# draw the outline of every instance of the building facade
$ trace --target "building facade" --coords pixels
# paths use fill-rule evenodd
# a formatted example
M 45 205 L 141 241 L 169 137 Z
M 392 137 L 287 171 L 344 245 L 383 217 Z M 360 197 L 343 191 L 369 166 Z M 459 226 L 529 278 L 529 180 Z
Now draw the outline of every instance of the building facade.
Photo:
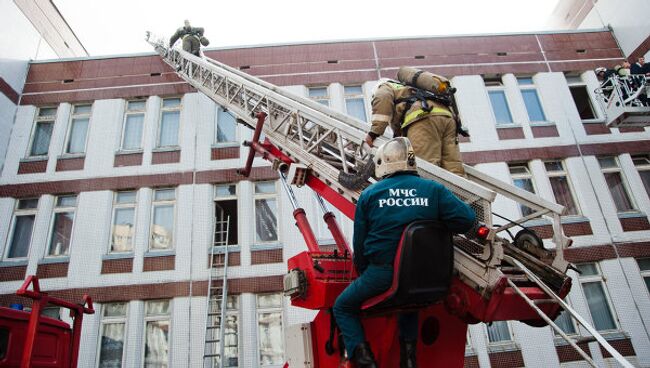
M 31 63 L 17 109 L 0 181 L 0 302 L 4 305 L 24 301 L 12 295 L 29 273 L 39 275 L 44 291 L 76 301 L 85 293 L 94 297 L 97 313 L 84 319 L 80 367 L 201 366 L 204 344 L 209 259 L 220 258 L 228 246 L 230 270 L 227 306 L 225 367 L 281 367 L 286 359 L 283 332 L 287 325 L 309 321 L 315 313 L 295 308 L 281 294 L 287 259 L 306 249 L 292 217 L 292 207 L 268 164 L 257 157 L 250 178 L 239 177 L 235 170 L 243 165 L 247 152 L 240 142 L 251 138 L 252 131 L 236 124 L 228 112 L 184 83 L 154 54 Z M 582 273 L 570 271 L 574 284 L 567 301 L 636 366 L 650 367 L 650 146 L 650 132 L 643 128 L 608 129 L 594 93 L 599 83 L 591 70 L 605 61 L 618 63 L 624 56 L 609 30 L 592 31 L 363 41 L 253 47 L 205 51 L 208 56 L 367 122 L 370 115 L 371 91 L 380 77 L 394 77 L 399 66 L 410 65 L 449 76 L 456 88 L 460 114 L 472 137 L 460 141 L 464 161 L 491 175 L 566 206 L 563 229 L 575 242 L 566 255 Z M 533 328 L 514 321 L 469 326 L 465 365 L 469 367 L 584 367 L 584 361 L 548 328 Z M 306 188 L 295 190 L 323 244 L 331 243 L 314 198 Z M 492 210 L 511 219 L 530 210 L 498 197 Z M 592 342 L 580 342 L 601 366 L 615 363 Z M 557 320 L 567 333 L 577 338 L 588 333 L 564 315 Z M 550 223 L 540 219 L 527 223 L 544 238 L 550 238 Z M 352 221 L 341 219 L 345 234 L 351 239 Z M 228 235 L 223 237 L 223 220 L 228 220 Z

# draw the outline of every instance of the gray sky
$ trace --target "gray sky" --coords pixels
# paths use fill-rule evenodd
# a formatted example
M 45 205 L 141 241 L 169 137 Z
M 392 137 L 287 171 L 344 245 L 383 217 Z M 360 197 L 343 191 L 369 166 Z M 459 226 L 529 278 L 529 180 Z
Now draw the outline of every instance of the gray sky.
M 546 30 L 546 22 L 559 0 L 453 0 L 449 1 L 429 0 L 404 2 L 399 0 L 322 0 L 318 1 L 280 0 L 231 0 L 227 1 L 169 0 L 53 0 L 56 5 L 92 56 L 150 51 L 150 46 L 143 41 L 146 30 L 168 37 L 188 18 L 193 25 L 204 27 L 211 47 L 268 44 L 328 40 L 391 37 L 426 36 L 455 34 L 504 33 Z M 402 3 L 407 8 L 399 8 Z

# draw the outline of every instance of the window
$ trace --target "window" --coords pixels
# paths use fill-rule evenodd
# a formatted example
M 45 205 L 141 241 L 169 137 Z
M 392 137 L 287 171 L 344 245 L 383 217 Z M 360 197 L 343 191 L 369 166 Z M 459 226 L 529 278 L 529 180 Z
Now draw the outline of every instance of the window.
M 84 153 L 86 149 L 86 145 L 87 135 L 92 105 L 88 104 L 81 105 L 73 105 L 72 114 L 67 138 L 67 142 L 65 145 L 65 153 L 72 154 L 77 154 Z
M 366 122 L 367 120 L 365 103 L 362 86 L 344 86 L 345 101 L 346 109 L 347 114 L 352 116 L 362 121 Z
M 56 202 L 49 241 L 48 252 L 48 256 L 64 256 L 69 255 L 69 251 L 73 227 L 77 197 L 76 195 L 69 195 L 67 196 L 60 196 L 56 198 Z
M 563 309 L 555 320 L 555 324 L 567 335 L 576 334 L 576 329 L 573 321 L 568 312 Z M 555 335 L 559 335 L 554 329 Z
M 326 106 L 329 106 L 329 97 L 327 89 L 327 87 L 315 87 L 313 88 L 309 88 L 309 97 L 313 100 Z
M 213 241 L 215 246 L 230 245 L 238 245 L 238 206 L 236 185 L 219 185 L 215 187 L 215 216 L 214 239 Z
M 650 155 L 640 155 L 638 156 L 632 156 L 633 163 L 637 169 L 643 183 L 645 189 L 649 196 L 650 196 Z
M 150 367 L 163 368 L 169 366 L 169 346 L 171 310 L 170 300 L 158 300 L 154 301 L 145 301 L 145 337 L 144 360 L 144 367 Z
M 137 195 L 137 191 L 129 191 L 127 192 L 117 192 L 114 196 L 110 252 L 131 252 L 133 248 L 133 241 L 135 225 L 135 210 Z
M 239 361 L 239 295 L 230 295 L 227 297 L 226 312 L 226 319 L 224 325 L 225 329 L 224 336 L 224 355 L 225 359 L 223 367 L 239 367 Z M 221 303 L 217 301 L 210 301 L 210 312 L 215 314 L 207 317 L 214 318 L 214 323 L 209 324 L 218 328 L 208 330 L 208 334 L 207 338 L 211 340 L 217 340 L 221 337 L 220 326 L 220 321 Z M 220 358 L 215 356 L 213 364 L 214 367 L 220 367 Z M 217 343 L 213 350 L 218 352 L 220 348 Z
M 565 207 L 565 215 L 578 215 L 579 211 L 575 201 L 567 175 L 562 161 L 549 161 L 544 163 L 555 198 L 558 203 Z
M 235 118 L 229 113 L 220 106 L 217 106 L 216 111 L 217 111 L 216 115 L 215 142 L 220 144 L 225 143 L 237 142 L 236 131 L 237 133 L 237 124 Z
M 178 145 L 179 131 L 180 118 L 181 102 L 181 98 L 167 98 L 162 100 L 162 109 L 159 128 L 157 147 L 172 147 Z
M 616 325 L 611 310 L 604 286 L 602 277 L 598 267 L 595 263 L 577 264 L 576 266 L 580 272 L 579 279 L 592 319 L 595 328 L 599 331 L 616 329 Z
M 282 294 L 277 293 L 275 294 L 263 294 L 257 295 L 257 310 L 258 332 L 258 343 L 260 363 L 261 366 L 275 365 L 284 363 L 284 358 L 282 318 Z
M 634 211 L 635 209 L 625 183 L 621 174 L 619 165 L 616 157 L 611 156 L 607 157 L 602 157 L 598 158 L 599 163 L 608 187 L 613 200 L 619 213 L 624 212 Z
M 171 249 L 173 245 L 175 197 L 175 189 L 171 188 L 165 189 L 154 189 L 152 208 L 152 219 L 149 249 L 154 250 Z
M 489 343 L 499 343 L 508 342 L 512 341 L 510 330 L 507 321 L 496 321 L 486 325 L 488 338 Z
M 500 90 L 488 91 L 490 100 L 494 113 L 496 120 L 496 125 L 508 124 L 512 124 L 513 122 L 506 97 L 504 91 Z
M 270 242 L 278 240 L 277 217 L 277 208 L 276 187 L 275 182 L 262 182 L 258 183 L 255 183 L 255 208 L 256 242 Z
M 14 215 L 12 230 L 10 237 L 9 246 L 5 256 L 7 259 L 18 258 L 26 258 L 28 254 L 30 246 L 33 227 L 38 203 L 38 198 L 32 199 L 24 199 L 18 200 L 15 210 Z
M 142 149 L 142 143 L 143 129 L 146 106 L 146 101 L 144 100 L 127 101 L 123 128 L 123 132 L 120 146 L 121 150 L 137 150 Z
M 532 77 L 518 77 L 517 80 L 520 87 L 521 93 L 527 110 L 530 122 L 543 122 L 547 120 L 544 113 L 542 107 L 537 91 L 534 86 L 534 82 Z
M 645 282 L 646 287 L 649 293 L 650 293 L 650 258 L 644 258 L 640 259 L 637 259 L 637 263 L 638 263 L 641 274 Z
M 593 119 L 597 118 L 593 103 L 586 86 L 584 85 L 570 85 L 569 88 L 578 112 L 580 116 L 581 120 L 586 120 Z
M 533 182 L 532 176 L 526 163 L 519 164 L 509 164 L 509 168 L 512 179 L 515 186 L 531 193 L 536 193 Z M 519 206 L 522 216 L 527 216 L 533 213 L 535 211 L 533 209 L 524 205 L 520 203 Z
M 29 152 L 29 156 L 44 156 L 48 155 L 50 142 L 56 117 L 57 109 L 56 107 L 47 107 L 45 108 L 39 108 L 37 114 Z
M 123 364 L 124 348 L 125 344 L 126 320 L 128 307 L 127 303 L 111 303 L 103 305 L 102 312 L 102 316 L 100 328 L 100 344 L 98 358 L 98 367 L 105 368 L 121 367 Z

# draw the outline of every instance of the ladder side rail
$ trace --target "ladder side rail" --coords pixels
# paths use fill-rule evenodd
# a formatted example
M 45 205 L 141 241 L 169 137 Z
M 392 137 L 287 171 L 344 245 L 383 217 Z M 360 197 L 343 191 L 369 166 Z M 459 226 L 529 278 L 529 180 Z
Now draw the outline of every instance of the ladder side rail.
M 508 284 L 539 316 L 568 343 L 573 347 L 575 351 L 579 353 L 587 363 L 591 365 L 592 367 L 597 368 L 596 364 L 588 354 L 581 348 L 556 324 L 534 303 L 516 286 L 512 280 L 507 279 Z
M 533 273 L 529 270 L 519 261 L 509 256 L 504 256 L 505 260 L 520 268 L 527 276 L 532 281 L 536 284 L 549 296 L 554 299 L 557 303 L 583 326 L 615 359 L 621 365 L 626 368 L 633 368 L 634 366 L 627 361 L 620 353 L 609 344 L 605 338 L 572 308 L 558 296 L 542 281 Z
M 220 335 L 219 340 L 220 350 L 219 354 L 220 360 L 220 368 L 224 367 L 224 362 L 225 358 L 224 354 L 225 348 L 224 344 L 225 330 L 225 325 L 227 305 L 228 287 L 227 283 L 228 271 L 228 263 L 229 251 L 227 241 L 228 243 L 229 230 L 230 216 L 228 216 L 226 222 L 226 229 L 225 233 L 226 241 L 224 257 L 224 262 L 222 284 L 221 310 L 220 313 Z

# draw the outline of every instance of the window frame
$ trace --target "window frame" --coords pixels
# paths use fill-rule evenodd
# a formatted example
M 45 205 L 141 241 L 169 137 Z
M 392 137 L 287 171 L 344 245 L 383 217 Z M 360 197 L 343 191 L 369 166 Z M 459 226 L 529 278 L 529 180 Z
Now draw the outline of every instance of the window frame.
M 487 345 L 491 347 L 496 346 L 512 345 L 515 344 L 514 334 L 513 331 L 512 327 L 508 321 L 495 321 L 491 323 L 496 323 L 501 322 L 506 324 L 506 328 L 507 328 L 510 339 L 508 340 L 494 341 L 490 341 L 489 333 L 488 328 L 488 323 L 483 323 L 484 327 L 484 330 L 487 342 Z
M 223 201 L 228 201 L 235 200 L 237 204 L 237 222 L 235 226 L 237 233 L 237 244 L 227 244 L 228 247 L 237 247 L 241 241 L 240 234 L 240 191 L 238 183 L 225 183 L 223 184 L 215 184 L 213 187 L 213 197 L 212 216 L 213 220 L 212 225 L 212 242 L 210 248 L 212 250 L 220 248 L 224 246 L 215 246 L 216 238 L 216 221 L 217 217 L 216 208 L 216 202 Z M 221 196 L 217 194 L 217 187 L 228 187 L 233 185 L 235 188 L 235 194 Z M 254 206 L 253 207 L 253 211 L 255 211 Z M 230 232 L 229 235 L 230 238 Z
M 113 192 L 112 213 L 110 223 L 110 230 L 108 246 L 108 250 L 107 254 L 133 254 L 135 246 L 135 239 L 137 227 L 138 205 L 139 197 L 140 195 L 139 190 L 135 189 L 133 190 L 122 190 Z M 115 223 L 116 210 L 120 208 L 134 208 L 133 223 L 133 235 L 132 240 L 131 249 L 127 251 L 112 251 L 113 227 Z M 119 193 L 125 193 L 128 192 L 135 192 L 135 198 L 134 202 L 124 203 L 117 203 L 117 198 Z
M 313 86 L 307 86 L 308 91 L 308 98 L 322 105 L 329 107 L 331 107 L 331 98 L 328 84 L 324 86 L 315 85 Z M 325 93 L 325 95 L 321 96 L 312 96 L 311 93 L 312 90 L 317 90 L 320 89 L 324 89 Z M 325 101 L 328 103 L 323 103 L 320 101 Z
M 79 195 L 77 194 L 62 194 L 54 197 L 54 205 L 50 222 L 45 252 L 45 258 L 62 258 L 69 257 L 73 241 L 74 232 L 75 228 L 77 207 L 78 207 Z M 70 236 L 67 254 L 55 255 L 50 254 L 52 244 L 52 240 L 54 229 L 56 215 L 60 213 L 65 213 L 67 212 L 72 212 L 72 226 L 70 230 Z M 73 196 L 75 197 L 75 206 L 58 207 L 57 203 L 60 197 L 71 197 Z
M 3 254 L 2 260 L 10 262 L 28 260 L 31 252 L 35 228 L 36 218 L 40 201 L 40 197 L 34 197 L 30 198 L 16 199 L 13 213 L 6 245 Z M 9 258 L 9 255 L 15 233 L 16 221 L 18 216 L 30 216 L 34 215 L 34 222 L 31 231 L 27 254 L 23 257 L 15 257 Z M 34 199 L 38 200 L 35 208 L 21 209 L 19 207 L 21 201 L 33 200 Z
M 282 332 L 282 342 L 283 356 L 286 355 L 287 348 L 285 335 L 286 326 L 284 308 L 284 295 L 280 292 L 275 293 L 271 292 L 272 293 L 259 293 L 255 294 L 255 322 L 257 339 L 257 344 L 256 348 L 257 354 L 257 362 L 259 367 L 272 367 L 277 365 L 275 364 L 267 365 L 263 365 L 261 359 L 261 339 L 259 333 L 260 323 L 259 325 L 260 314 L 265 313 L 279 312 Z M 281 301 L 280 306 L 259 308 L 259 296 L 270 295 L 274 294 L 279 295 Z M 282 363 L 278 364 L 282 366 Z
M 578 272 L 577 274 L 578 278 L 578 282 L 580 285 L 580 290 L 590 317 L 593 328 L 600 332 L 602 331 L 609 332 L 620 331 L 620 326 L 617 314 L 611 299 L 600 265 L 598 262 L 584 262 L 579 265 L 594 264 L 597 274 L 584 276 Z M 612 320 L 614 324 L 614 329 L 599 330 L 596 328 L 593 316 L 587 298 L 585 294 L 583 285 L 586 283 L 593 283 L 596 282 L 600 283 Z
M 650 257 L 641 257 L 643 258 L 639 258 L 635 259 L 643 282 L 646 283 L 646 289 L 645 287 L 648 296 L 650 299 L 650 288 L 647 287 L 646 279 L 650 279 L 650 268 L 646 270 L 642 269 L 639 261 L 642 259 L 646 259 L 650 260 Z
M 519 76 L 516 77 L 519 90 L 526 111 L 529 124 L 532 126 L 545 125 L 555 124 L 549 120 L 545 111 L 543 99 L 542 98 L 535 83 L 533 76 Z M 532 120 L 530 114 L 528 107 L 526 104 L 526 100 L 524 97 L 524 91 L 534 91 L 537 98 L 537 102 L 539 103 L 539 108 L 543 116 L 544 120 Z M 531 83 L 519 83 L 525 79 L 530 79 Z
M 66 138 L 64 142 L 63 150 L 62 155 L 69 156 L 85 155 L 87 151 L 91 119 L 94 107 L 94 102 L 89 102 L 87 103 L 78 103 L 72 104 L 70 114 L 68 121 L 68 125 L 66 134 Z M 68 152 L 72 131 L 73 125 L 75 119 L 82 119 L 87 117 L 88 121 L 88 125 L 84 139 L 83 152 L 72 153 Z M 75 114 L 75 108 L 78 106 L 90 106 L 90 112 L 86 113 L 81 113 Z
M 575 101 L 573 98 L 573 94 L 571 94 L 571 87 L 582 87 L 586 90 L 590 105 L 594 114 L 594 119 L 579 119 L 584 123 L 603 123 L 605 119 L 604 120 L 604 115 L 598 102 L 593 92 L 581 76 L 575 76 L 565 75 L 565 79 L 574 103 L 575 105 Z M 575 78 L 579 78 L 580 80 L 576 82 Z M 577 111 L 577 104 L 576 109 Z M 579 117 L 579 110 L 578 115 Z
M 497 129 L 501 127 L 517 127 L 522 125 L 515 122 L 513 116 L 511 107 L 511 103 L 509 100 L 504 86 L 486 86 L 486 93 L 491 113 L 494 119 L 495 125 Z M 496 111 L 490 95 L 494 93 L 502 93 L 505 101 L 505 106 L 507 110 L 510 122 L 503 122 L 501 123 L 498 121 Z
M 45 158 L 49 157 L 52 138 L 54 132 L 54 128 L 59 110 L 57 105 L 48 105 L 37 107 L 35 115 L 30 134 L 30 138 L 25 157 L 28 158 Z M 42 155 L 32 155 L 31 153 L 33 146 L 38 124 L 42 122 L 51 122 L 52 126 L 52 134 L 49 141 L 47 153 Z M 51 108 L 55 109 L 54 115 L 39 116 L 41 110 L 46 109 L 51 109 Z
M 616 155 L 606 155 L 602 156 L 595 156 L 604 181 L 613 204 L 617 214 L 619 215 L 623 214 L 638 213 L 639 209 L 638 204 L 635 199 L 632 192 L 627 179 L 621 167 L 619 157 Z M 631 209 L 623 211 L 619 211 L 617 207 L 616 202 L 607 182 L 606 176 L 604 175 L 608 173 L 618 173 L 621 179 L 621 183 L 626 194 L 630 202 Z M 610 168 L 603 168 L 600 163 L 600 159 L 604 159 L 607 158 L 613 158 L 616 164 L 616 167 Z
M 562 215 L 562 217 L 582 217 L 582 211 L 579 203 L 575 194 L 575 190 L 571 179 L 568 170 L 566 169 L 565 160 L 545 160 L 543 162 L 545 171 L 551 187 L 551 191 L 553 194 L 555 202 L 558 203 L 555 192 L 553 190 L 550 178 L 563 176 L 566 178 L 567 184 L 569 188 L 569 193 L 571 197 L 576 208 L 576 213 L 572 214 Z M 559 162 L 562 168 L 562 171 L 550 171 L 546 168 L 546 164 L 551 162 Z
M 145 367 L 146 362 L 145 359 L 146 354 L 147 334 L 146 328 L 148 322 L 164 321 L 169 320 L 168 345 L 168 354 L 167 367 L 172 367 L 171 360 L 172 356 L 173 334 L 173 298 L 166 299 L 151 299 L 143 301 L 143 313 L 142 336 L 141 363 L 140 367 Z M 150 316 L 147 315 L 147 303 L 152 302 L 156 302 L 158 301 L 168 301 L 169 305 L 167 314 L 162 314 Z
M 163 187 L 159 188 L 152 188 L 151 205 L 150 219 L 149 228 L 149 235 L 147 247 L 147 252 L 160 252 L 171 251 L 175 249 L 176 231 L 177 213 L 176 215 L 177 205 L 176 207 L 178 192 L 177 187 Z M 154 224 L 154 218 L 155 210 L 156 206 L 167 206 L 171 204 L 172 206 L 172 211 L 173 215 L 172 222 L 172 238 L 170 242 L 170 247 L 162 249 L 156 249 L 151 247 L 152 243 L 153 230 Z M 174 200 L 156 200 L 155 197 L 156 191 L 162 190 L 160 191 L 168 190 L 174 190 Z
M 123 321 L 124 325 L 124 333 L 121 365 L 124 366 L 125 364 L 126 354 L 125 354 L 128 343 L 129 312 L 130 306 L 128 301 L 124 302 L 110 302 L 101 304 L 101 316 L 99 322 L 99 329 L 97 346 L 96 351 L 95 368 L 99 368 L 100 362 L 100 358 L 102 342 L 103 328 L 106 323 L 119 323 Z M 126 305 L 126 308 L 124 316 L 116 317 L 115 316 L 109 317 L 104 317 L 105 310 L 107 305 L 123 303 Z
M 235 137 L 233 141 L 218 142 L 218 127 L 220 123 L 219 114 L 220 109 L 225 114 L 231 115 L 228 111 L 219 104 L 215 104 L 214 122 L 214 126 L 213 147 L 235 147 L 240 145 L 240 124 L 238 124 L 235 117 L 233 117 L 235 124 Z
M 641 181 L 643 186 L 646 191 L 648 196 L 650 197 L 650 187 L 646 187 L 641 174 L 643 172 L 648 172 L 650 175 L 650 154 L 636 154 L 631 156 L 632 161 Z M 643 159 L 647 162 L 643 164 L 639 164 L 635 161 L 640 159 Z
M 531 183 L 533 190 L 532 194 L 537 195 L 538 191 L 535 181 L 534 176 L 531 170 L 528 162 L 512 162 L 507 164 L 509 173 L 513 186 L 516 186 L 515 180 L 520 179 L 529 179 Z M 532 214 L 535 210 L 535 209 L 528 207 L 521 203 L 517 203 L 517 207 L 519 210 L 521 216 L 524 217 L 529 216 L 530 214 L 524 214 L 523 207 L 530 208 Z M 511 170 L 515 167 L 525 167 L 527 174 L 513 174 Z M 520 189 L 525 190 L 525 189 L 517 187 Z
M 120 145 L 118 151 L 121 152 L 138 152 L 143 150 L 143 145 L 145 133 L 146 115 L 148 99 L 132 99 L 130 100 L 125 100 L 123 121 L 122 124 L 122 129 L 120 139 Z M 124 141 L 126 129 L 126 124 L 128 120 L 128 115 L 138 115 L 142 114 L 143 118 L 141 135 L 139 144 L 139 148 L 124 148 Z M 144 108 L 141 110 L 129 110 L 129 102 L 144 102 Z
M 345 110 L 346 114 L 366 123 L 368 122 L 368 110 L 365 97 L 365 90 L 363 84 L 358 85 L 343 85 L 343 95 Z M 361 100 L 363 105 L 364 120 L 350 114 L 348 110 L 348 100 Z M 350 87 L 358 87 L 361 89 L 361 93 L 351 94 L 346 93 L 346 88 Z
M 253 215 L 255 230 L 254 240 L 253 244 L 260 245 L 273 244 L 280 243 L 281 235 L 279 217 L 280 219 L 280 205 L 278 187 L 278 180 L 272 181 L 264 180 L 266 181 L 257 181 L 253 183 Z M 275 199 L 276 203 L 276 229 L 277 239 L 273 240 L 267 241 L 258 240 L 257 227 L 257 211 L 256 204 L 257 200 L 262 200 L 265 199 Z M 272 183 L 275 189 L 273 193 L 256 193 L 255 188 L 257 184 L 263 184 L 265 183 Z
M 171 149 L 180 147 L 181 133 L 181 119 L 183 104 L 183 96 L 169 96 L 165 97 L 160 97 L 160 107 L 158 117 L 156 140 L 155 143 L 154 150 L 160 150 Z M 179 119 L 178 117 L 177 137 L 177 141 L 175 145 L 168 145 L 162 146 L 160 141 L 162 129 L 162 119 L 165 112 L 175 112 L 178 111 Z M 179 101 L 178 106 L 164 108 L 164 100 L 170 100 L 172 99 L 178 99 Z

